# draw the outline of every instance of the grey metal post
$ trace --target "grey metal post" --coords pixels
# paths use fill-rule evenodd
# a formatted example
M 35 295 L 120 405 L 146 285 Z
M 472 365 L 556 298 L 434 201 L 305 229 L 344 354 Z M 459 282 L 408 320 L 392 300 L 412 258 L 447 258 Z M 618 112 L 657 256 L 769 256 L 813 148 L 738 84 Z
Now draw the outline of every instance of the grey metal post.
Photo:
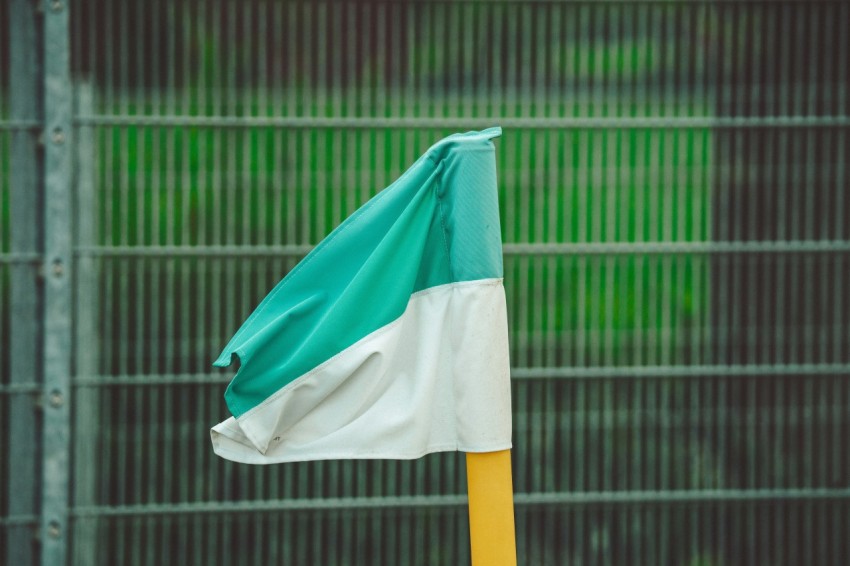
M 67 563 L 68 533 L 70 431 L 71 324 L 72 234 L 71 226 L 72 210 L 71 190 L 73 141 L 71 127 L 73 93 L 70 75 L 69 0 L 44 0 L 44 137 L 45 141 L 44 162 L 44 242 L 45 260 L 44 351 L 43 355 L 45 399 L 43 421 L 42 515 L 41 520 L 42 545 L 41 562 L 45 565 L 61 565 Z
M 73 501 L 76 506 L 92 506 L 97 504 L 98 470 L 92 468 L 91 462 L 96 461 L 100 418 L 99 401 L 102 389 L 95 387 L 84 387 L 75 390 L 73 415 L 74 431 L 73 441 L 74 467 Z M 75 350 L 75 375 L 89 379 L 98 373 L 99 341 L 97 322 L 99 314 L 98 291 L 98 268 L 101 260 L 90 255 L 82 255 L 75 260 L 74 299 L 76 304 L 74 324 Z M 94 128 L 89 126 L 78 127 L 75 141 L 76 165 L 76 246 L 96 246 L 95 193 Z M 91 518 L 74 527 L 73 564 L 94 564 L 96 559 L 98 518 Z M 77 115 L 94 115 L 93 85 L 81 80 L 76 88 Z
M 38 381 L 41 301 L 37 265 L 31 261 L 10 265 L 11 302 L 10 321 L 12 329 L 9 346 L 11 383 L 15 385 L 32 385 Z M 35 256 L 40 250 L 41 232 L 39 211 L 41 207 L 37 132 L 23 128 L 12 133 L 10 194 L 11 214 L 14 223 L 10 242 L 11 252 Z M 40 120 L 40 52 L 35 9 L 30 0 L 11 0 L 9 26 L 11 80 L 9 96 L 10 120 L 31 122 Z M 9 453 L 3 465 L 11 466 L 7 488 L 10 516 L 37 516 L 37 483 L 38 431 L 34 399 L 24 395 L 16 395 L 11 399 L 9 419 Z M 35 554 L 35 538 L 32 524 L 13 524 L 8 526 L 6 546 L 2 554 L 6 564 L 33 565 Z

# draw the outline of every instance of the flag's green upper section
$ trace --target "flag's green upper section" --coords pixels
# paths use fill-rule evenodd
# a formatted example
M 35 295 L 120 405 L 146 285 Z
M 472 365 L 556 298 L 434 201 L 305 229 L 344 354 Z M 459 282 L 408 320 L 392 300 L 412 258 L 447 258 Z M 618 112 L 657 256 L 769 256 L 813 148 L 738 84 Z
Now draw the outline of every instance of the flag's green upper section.
M 413 292 L 448 283 L 503 277 L 493 138 L 501 135 L 501 128 L 491 128 L 483 131 L 452 135 L 435 144 L 396 181 L 356 211 L 316 247 L 265 298 L 224 349 L 214 365 L 226 368 L 236 355 L 242 365 L 224 395 L 230 410 L 237 418 L 258 405 L 276 391 L 402 315 Z

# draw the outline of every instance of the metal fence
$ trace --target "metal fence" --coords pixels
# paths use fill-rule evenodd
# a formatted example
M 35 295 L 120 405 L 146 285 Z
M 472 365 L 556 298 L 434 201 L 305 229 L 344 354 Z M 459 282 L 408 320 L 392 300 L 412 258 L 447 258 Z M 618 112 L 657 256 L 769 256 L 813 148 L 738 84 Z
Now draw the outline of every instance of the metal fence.
M 456 453 L 431 455 L 416 461 L 335 461 L 250 468 L 213 457 L 207 429 L 227 415 L 221 394 L 230 376 L 210 368 L 221 346 L 273 284 L 344 217 L 399 175 L 432 142 L 454 131 L 502 124 L 497 147 L 513 369 L 514 461 L 519 560 L 521 564 L 839 565 L 850 557 L 850 183 L 850 5 L 846 2 L 732 1 L 372 1 L 367 2 L 12 0 L 0 4 L 0 486 L 0 559 L 7 564 L 461 564 L 468 561 L 464 460 Z

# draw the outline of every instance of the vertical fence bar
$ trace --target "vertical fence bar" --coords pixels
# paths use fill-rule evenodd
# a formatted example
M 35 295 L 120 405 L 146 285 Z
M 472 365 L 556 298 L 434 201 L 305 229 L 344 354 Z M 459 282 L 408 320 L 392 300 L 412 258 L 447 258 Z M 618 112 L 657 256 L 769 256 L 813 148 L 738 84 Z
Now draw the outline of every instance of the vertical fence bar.
M 70 419 L 69 398 L 71 351 L 71 225 L 72 133 L 71 129 L 72 97 L 70 74 L 69 9 L 67 0 L 44 0 L 44 140 L 44 217 L 45 283 L 43 371 L 46 396 L 43 415 L 41 515 L 42 564 L 54 566 L 66 563 L 68 543 L 67 529 L 68 509 Z
M 10 248 L 12 253 L 35 254 L 40 248 L 39 213 L 40 202 L 37 133 L 22 129 L 11 133 L 11 151 L 10 206 L 15 228 L 11 231 Z M 38 44 L 36 13 L 29 0 L 11 0 L 8 34 L 11 76 L 9 98 L 10 120 L 40 120 L 39 92 L 40 50 L 32 48 Z M 36 283 L 37 269 L 33 263 L 17 263 L 10 266 L 11 301 L 9 347 L 11 385 L 37 382 L 40 325 L 36 314 L 41 310 L 41 293 Z M 9 451 L 5 465 L 14 466 L 9 470 L 7 490 L 10 516 L 37 514 L 36 490 L 38 433 L 35 406 L 27 397 L 12 398 L 9 409 Z M 35 557 L 35 547 L 31 525 L 9 525 L 3 555 L 7 564 L 33 564 Z

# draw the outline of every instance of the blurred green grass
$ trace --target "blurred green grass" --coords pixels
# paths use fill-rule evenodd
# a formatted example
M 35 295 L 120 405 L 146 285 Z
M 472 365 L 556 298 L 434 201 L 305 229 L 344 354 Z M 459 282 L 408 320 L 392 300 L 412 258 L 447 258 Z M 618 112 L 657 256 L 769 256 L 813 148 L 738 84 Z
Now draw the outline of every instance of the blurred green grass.
M 372 130 L 355 134 L 327 129 L 288 132 L 268 127 L 226 129 L 128 126 L 95 128 L 98 246 L 147 246 L 294 245 L 315 244 L 350 213 L 396 177 L 442 134 L 434 131 Z M 506 129 L 497 146 L 503 241 L 538 243 L 688 242 L 709 240 L 712 131 L 706 129 L 652 130 L 626 127 L 614 130 L 543 131 Z M 707 317 L 708 263 L 705 257 L 683 254 L 674 257 L 585 254 L 537 257 L 508 256 L 505 262 L 516 360 L 522 365 L 620 364 L 640 362 L 681 363 L 687 361 Z M 151 286 L 145 292 L 154 295 L 168 291 Z M 137 326 L 133 320 L 115 323 Z M 262 295 L 249 299 L 255 305 Z

